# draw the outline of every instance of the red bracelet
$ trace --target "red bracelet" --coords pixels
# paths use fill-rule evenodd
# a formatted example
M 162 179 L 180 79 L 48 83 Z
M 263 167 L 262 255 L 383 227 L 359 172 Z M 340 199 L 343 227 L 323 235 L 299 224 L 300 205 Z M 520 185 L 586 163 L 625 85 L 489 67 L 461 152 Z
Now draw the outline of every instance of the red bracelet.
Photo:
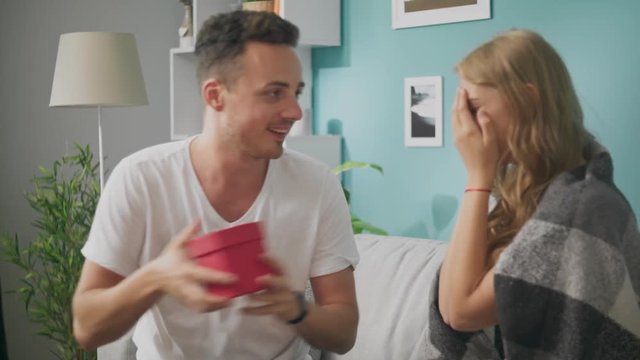
M 467 192 L 482 192 L 491 193 L 491 189 L 483 188 L 468 188 L 464 190 L 465 194 Z

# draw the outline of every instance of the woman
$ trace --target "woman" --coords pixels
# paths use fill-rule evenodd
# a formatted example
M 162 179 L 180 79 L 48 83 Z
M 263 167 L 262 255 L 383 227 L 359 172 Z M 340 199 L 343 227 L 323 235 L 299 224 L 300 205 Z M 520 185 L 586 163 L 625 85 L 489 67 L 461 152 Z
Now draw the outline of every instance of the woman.
M 467 55 L 455 68 L 461 81 L 452 111 L 452 124 L 456 145 L 468 173 L 467 183 L 458 218 L 440 274 L 438 289 L 438 306 L 443 321 L 457 331 L 475 331 L 499 324 L 506 342 L 507 358 L 523 358 L 541 349 L 564 358 L 582 358 L 595 343 L 598 331 L 582 328 L 593 326 L 596 317 L 608 320 L 597 324 L 611 325 L 607 316 L 622 291 L 633 293 L 622 279 L 608 292 L 600 292 L 602 284 L 592 279 L 603 273 L 605 278 L 614 278 L 626 271 L 637 296 L 640 286 L 640 268 L 633 256 L 640 258 L 640 239 L 635 218 L 626 201 L 612 183 L 611 160 L 607 153 L 584 128 L 582 111 L 566 67 L 557 52 L 538 34 L 524 30 L 512 30 L 499 35 Z M 640 354 L 640 319 L 637 306 L 626 313 L 633 320 L 613 320 L 611 326 L 619 326 Z M 573 322 L 567 303 L 574 300 L 597 310 L 578 319 L 587 319 L 586 325 Z M 602 245 L 623 261 L 592 272 L 588 264 L 607 263 L 607 259 L 597 259 L 604 252 L 596 247 Z M 599 235 L 600 228 L 609 231 L 596 246 L 584 245 Z M 571 261 L 575 275 L 568 275 L 563 266 L 564 260 Z M 606 211 L 620 214 L 619 221 L 605 218 Z M 605 204 L 605 210 L 588 205 L 590 201 Z M 594 296 L 602 298 L 602 306 L 589 301 Z M 496 199 L 495 206 L 488 212 L 492 192 Z M 525 326 L 536 326 L 532 331 L 521 331 Z M 558 344 L 550 345 L 548 336 L 553 337 Z M 527 347 L 531 353 L 517 353 Z M 637 305 L 637 297 L 629 303 Z

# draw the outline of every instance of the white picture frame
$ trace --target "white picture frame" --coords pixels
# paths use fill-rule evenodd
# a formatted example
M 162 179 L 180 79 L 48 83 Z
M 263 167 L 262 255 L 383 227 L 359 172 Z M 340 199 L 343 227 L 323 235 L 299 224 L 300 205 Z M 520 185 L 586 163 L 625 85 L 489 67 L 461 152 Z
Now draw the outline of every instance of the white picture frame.
M 392 28 L 394 29 L 450 23 L 486 19 L 491 18 L 491 0 L 391 0 L 392 6 Z
M 442 76 L 427 76 L 425 77 L 409 77 L 404 79 L 404 121 L 405 147 L 443 147 L 443 90 L 442 88 L 443 80 Z

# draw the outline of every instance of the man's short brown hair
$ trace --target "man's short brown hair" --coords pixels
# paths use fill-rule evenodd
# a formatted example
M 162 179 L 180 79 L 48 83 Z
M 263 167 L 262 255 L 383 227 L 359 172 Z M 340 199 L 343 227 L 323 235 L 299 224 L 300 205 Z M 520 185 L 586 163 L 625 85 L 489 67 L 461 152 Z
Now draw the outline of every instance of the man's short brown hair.
M 244 53 L 247 42 L 252 41 L 296 47 L 299 36 L 299 30 L 294 24 L 273 13 L 264 11 L 238 11 L 219 14 L 211 16 L 203 25 L 197 36 L 195 51 L 198 61 L 197 77 L 201 83 L 211 74 L 223 82 L 232 83 L 240 69 L 233 61 Z

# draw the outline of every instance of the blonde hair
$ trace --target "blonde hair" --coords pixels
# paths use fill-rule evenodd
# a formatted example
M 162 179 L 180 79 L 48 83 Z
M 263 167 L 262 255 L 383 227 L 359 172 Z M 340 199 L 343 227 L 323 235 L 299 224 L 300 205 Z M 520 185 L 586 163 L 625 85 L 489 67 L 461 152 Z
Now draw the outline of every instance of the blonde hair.
M 489 256 L 508 245 L 535 210 L 542 195 L 555 176 L 578 165 L 582 161 L 586 134 L 583 124 L 583 114 L 568 71 L 559 54 L 537 33 L 526 30 L 512 30 L 498 35 L 466 56 L 456 67 L 459 76 L 474 84 L 494 87 L 506 102 L 513 120 L 506 140 L 510 165 L 501 162 L 494 185 L 494 192 L 499 200 L 489 216 Z

